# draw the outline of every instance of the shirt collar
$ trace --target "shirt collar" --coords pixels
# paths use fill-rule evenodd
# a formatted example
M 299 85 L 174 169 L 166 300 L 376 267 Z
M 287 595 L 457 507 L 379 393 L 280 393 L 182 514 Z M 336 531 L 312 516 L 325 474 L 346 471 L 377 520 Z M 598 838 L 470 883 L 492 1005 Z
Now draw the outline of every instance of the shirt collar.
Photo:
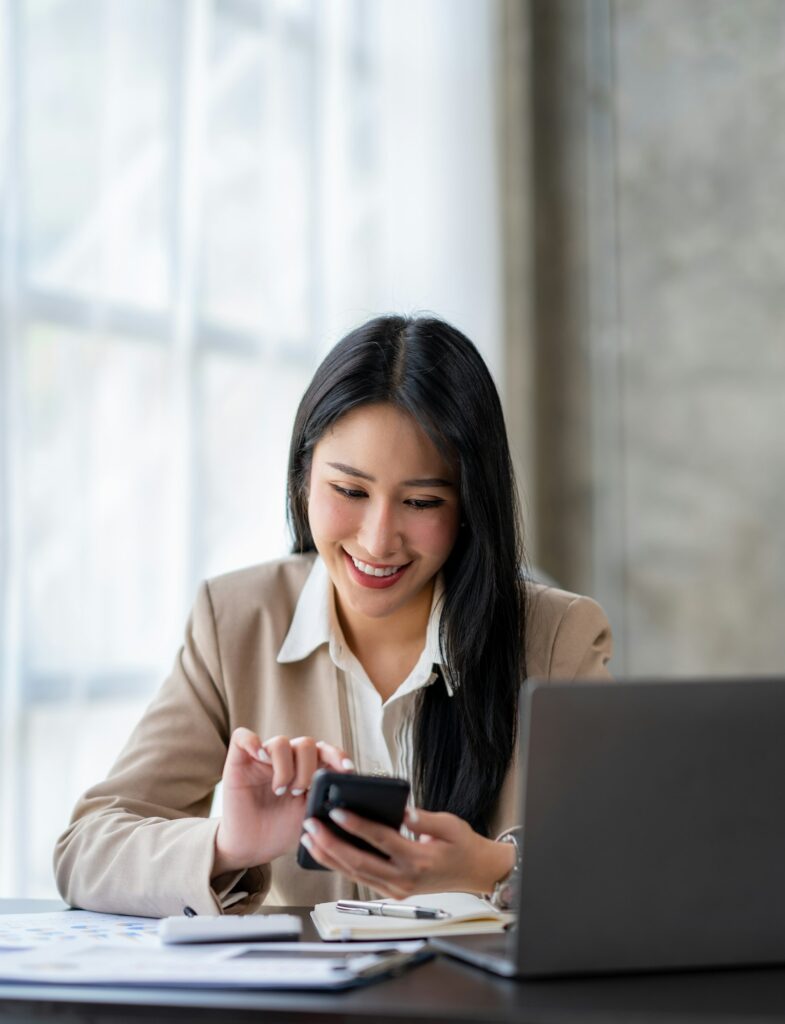
M 334 647 L 339 624 L 333 622 L 334 609 L 333 588 L 326 566 L 321 557 L 317 556 L 298 600 L 289 630 L 277 656 L 277 663 L 289 663 L 303 660 L 323 644 Z M 438 575 L 435 583 L 424 648 L 417 667 L 433 666 L 442 665 L 439 637 L 444 591 L 443 579 Z M 445 685 L 449 695 L 453 696 L 453 689 L 445 678 Z M 410 677 L 411 681 L 421 674 L 415 670 Z M 401 689 L 396 695 L 403 694 Z
M 298 600 L 289 630 L 277 657 L 277 663 L 289 663 L 305 659 L 322 644 L 329 644 L 331 637 L 331 606 L 332 602 L 331 583 L 325 564 L 321 558 L 317 556 Z

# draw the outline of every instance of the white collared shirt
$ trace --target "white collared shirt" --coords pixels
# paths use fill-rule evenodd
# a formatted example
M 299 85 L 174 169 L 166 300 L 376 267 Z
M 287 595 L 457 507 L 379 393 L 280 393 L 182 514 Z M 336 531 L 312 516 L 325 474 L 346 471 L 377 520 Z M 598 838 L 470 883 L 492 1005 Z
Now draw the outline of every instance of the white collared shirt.
M 441 579 L 437 576 L 423 650 L 410 674 L 387 700 L 383 701 L 364 669 L 347 645 L 336 614 L 333 586 L 323 559 L 317 557 L 299 598 L 289 630 L 277 657 L 279 663 L 296 662 L 307 657 L 322 644 L 327 644 L 332 662 L 345 673 L 356 769 L 361 773 L 395 775 L 411 781 L 413 764 L 412 728 L 417 692 L 438 678 L 433 666 L 442 664 L 439 646 L 439 630 L 443 590 Z

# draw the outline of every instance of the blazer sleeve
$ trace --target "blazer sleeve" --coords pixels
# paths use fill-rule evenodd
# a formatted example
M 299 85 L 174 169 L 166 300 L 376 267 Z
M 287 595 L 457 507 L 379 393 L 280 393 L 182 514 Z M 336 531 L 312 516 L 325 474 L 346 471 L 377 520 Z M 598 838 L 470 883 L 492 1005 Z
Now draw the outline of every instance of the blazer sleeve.
M 69 826 L 57 842 L 54 857 L 55 876 L 60 894 L 71 905 L 99 911 L 157 917 L 181 914 L 187 905 L 200 914 L 218 914 L 231 905 L 232 912 L 242 912 L 261 902 L 269 885 L 270 869 L 262 865 L 237 874 L 213 878 L 214 844 L 219 819 L 209 819 L 214 789 L 222 774 L 230 731 L 213 610 L 207 583 L 201 585 L 187 626 L 185 639 L 172 671 L 140 721 L 105 780 L 87 791 L 78 801 Z
M 613 652 L 611 627 L 603 610 L 597 602 L 585 596 L 574 596 L 565 609 L 556 629 L 551 649 L 548 677 L 553 680 L 594 679 L 609 681 L 612 677 L 607 667 Z

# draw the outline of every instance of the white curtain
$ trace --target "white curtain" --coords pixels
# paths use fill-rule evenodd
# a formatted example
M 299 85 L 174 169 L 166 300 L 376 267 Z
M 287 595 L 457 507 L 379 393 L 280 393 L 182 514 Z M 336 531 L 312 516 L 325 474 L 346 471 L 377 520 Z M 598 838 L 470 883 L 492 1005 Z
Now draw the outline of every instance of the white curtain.
M 52 896 L 51 849 L 79 792 L 105 772 L 173 659 L 198 579 L 285 553 L 284 492 L 288 436 L 297 402 L 321 354 L 350 326 L 381 311 L 432 309 L 473 335 L 495 370 L 501 345 L 494 75 L 497 9 L 489 0 L 266 0 L 0 0 L 0 640 L 0 895 Z

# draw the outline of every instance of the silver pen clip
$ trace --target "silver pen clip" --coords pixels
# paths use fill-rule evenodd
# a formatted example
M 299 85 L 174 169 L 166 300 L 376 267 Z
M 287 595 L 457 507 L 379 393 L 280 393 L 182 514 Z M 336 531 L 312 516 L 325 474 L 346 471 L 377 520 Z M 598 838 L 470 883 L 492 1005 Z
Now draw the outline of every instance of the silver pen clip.
M 338 901 L 336 905 L 337 910 L 341 912 L 357 914 L 365 916 L 370 916 L 372 912 L 369 907 L 356 905 L 345 901 Z

